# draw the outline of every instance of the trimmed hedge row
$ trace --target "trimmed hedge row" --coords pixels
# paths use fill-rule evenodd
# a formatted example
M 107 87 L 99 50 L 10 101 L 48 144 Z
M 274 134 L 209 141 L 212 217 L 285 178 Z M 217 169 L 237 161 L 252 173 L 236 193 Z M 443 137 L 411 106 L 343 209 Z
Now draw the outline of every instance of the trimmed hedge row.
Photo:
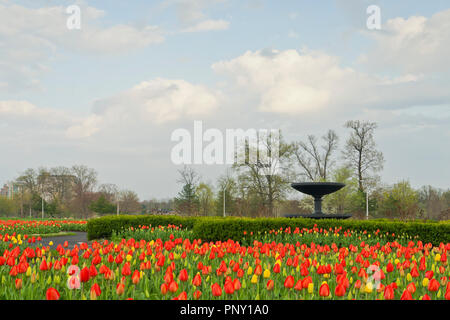
M 177 225 L 177 226 L 181 225 L 185 228 L 189 229 L 193 229 L 195 223 L 198 219 L 202 219 L 202 217 L 191 217 L 171 216 L 149 215 L 110 215 L 99 218 L 88 220 L 87 228 L 88 238 L 89 240 L 106 238 L 110 238 L 114 230 L 116 232 L 132 227 L 138 228 L 140 225 L 165 226 L 169 224 Z
M 327 228 L 341 227 L 345 230 L 349 230 L 374 232 L 379 229 L 380 232 L 399 235 L 403 233 L 410 236 L 416 236 L 425 243 L 429 242 L 437 245 L 442 242 L 445 243 L 450 243 L 450 222 L 413 221 L 407 222 L 391 220 L 372 220 L 368 221 L 354 220 L 320 219 L 322 220 L 297 218 L 258 218 L 254 219 L 250 218 L 227 218 L 229 219 L 200 220 L 193 226 L 194 238 L 199 238 L 203 240 L 225 240 L 229 239 L 238 240 L 243 240 L 245 230 L 248 234 L 252 232 L 275 230 L 290 227 L 294 230 L 296 227 L 303 228 L 312 228 L 315 224 L 319 228 Z
M 130 216 L 106 216 L 101 218 L 89 220 L 87 225 L 88 239 L 110 238 L 113 231 L 119 231 L 126 228 L 142 225 L 150 225 L 154 226 L 171 224 L 180 225 L 193 231 L 193 237 L 207 241 L 227 240 L 232 239 L 240 242 L 244 236 L 244 230 L 248 233 L 291 227 L 293 229 L 298 228 L 312 228 L 315 224 L 319 228 L 341 227 L 345 230 L 365 231 L 372 232 L 379 230 L 384 233 L 406 234 L 412 236 L 417 236 L 425 243 L 429 242 L 437 245 L 442 242 L 450 244 L 450 221 L 439 222 L 433 221 L 411 221 L 407 222 L 395 220 L 380 219 L 367 221 L 363 220 L 311 219 L 299 218 L 273 218 L 199 217 L 166 216 L 146 215 Z

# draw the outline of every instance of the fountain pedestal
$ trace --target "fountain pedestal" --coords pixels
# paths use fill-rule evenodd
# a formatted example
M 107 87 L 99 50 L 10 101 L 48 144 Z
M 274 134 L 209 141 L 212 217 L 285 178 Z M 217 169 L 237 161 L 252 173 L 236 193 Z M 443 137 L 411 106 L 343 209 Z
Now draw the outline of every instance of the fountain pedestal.
M 342 183 L 330 182 L 306 182 L 304 183 L 292 183 L 291 186 L 296 190 L 303 193 L 310 195 L 314 197 L 314 213 L 310 214 L 285 215 L 287 217 L 300 217 L 318 219 L 322 219 L 326 218 L 330 219 L 346 219 L 352 216 L 349 214 L 326 214 L 322 212 L 322 197 L 328 194 L 333 193 L 339 190 L 346 185 Z

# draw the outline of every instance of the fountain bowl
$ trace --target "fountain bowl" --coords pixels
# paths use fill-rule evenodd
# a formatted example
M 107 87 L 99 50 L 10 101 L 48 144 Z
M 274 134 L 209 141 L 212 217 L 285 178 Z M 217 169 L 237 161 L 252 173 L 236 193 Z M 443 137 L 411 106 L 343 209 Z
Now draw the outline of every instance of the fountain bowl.
M 346 219 L 352 216 L 349 214 L 326 214 L 322 212 L 322 197 L 329 194 L 333 193 L 343 188 L 346 184 L 335 182 L 303 182 L 301 183 L 292 183 L 291 187 L 298 191 L 309 195 L 314 197 L 314 202 L 315 212 L 310 214 L 297 214 L 285 215 L 285 217 L 292 218 L 300 217 L 304 218 L 321 219 Z

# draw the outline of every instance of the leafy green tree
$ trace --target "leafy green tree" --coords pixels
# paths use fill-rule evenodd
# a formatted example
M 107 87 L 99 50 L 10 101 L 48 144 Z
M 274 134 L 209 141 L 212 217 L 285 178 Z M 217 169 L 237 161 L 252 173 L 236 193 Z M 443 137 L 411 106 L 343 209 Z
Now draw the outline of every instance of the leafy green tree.
M 210 185 L 206 183 L 202 182 L 203 183 L 200 183 L 196 190 L 196 194 L 198 199 L 199 205 L 199 214 L 205 216 L 214 214 L 214 210 L 215 204 L 214 194 Z
M 42 203 L 43 205 L 44 211 L 44 215 L 54 217 L 60 213 L 58 201 L 57 200 L 51 201 L 47 201 L 41 197 L 37 194 L 34 194 L 32 198 L 32 209 L 36 212 L 42 212 Z
M 90 206 L 89 204 L 89 209 L 94 212 L 96 213 L 103 214 L 108 214 L 115 213 L 116 211 L 116 205 L 110 202 L 106 199 L 105 195 L 102 194 L 96 201 L 91 202 Z
M 346 213 L 352 211 L 352 197 L 357 191 L 357 180 L 353 178 L 352 171 L 349 167 L 342 167 L 337 169 L 333 172 L 332 177 L 333 181 L 336 182 L 344 183 L 346 186 L 340 190 L 334 193 L 328 195 L 324 197 L 324 206 L 331 213 Z M 364 208 L 365 206 L 365 200 L 364 202 Z
M 384 212 L 388 217 L 398 217 L 404 220 L 416 218 L 419 211 L 418 193 L 411 187 L 409 181 L 402 181 L 397 183 L 391 188 L 384 193 L 380 206 L 380 211 Z
M 278 148 L 273 147 L 269 139 L 259 141 L 267 150 L 267 154 L 271 157 L 268 164 L 250 161 L 250 154 L 260 153 L 258 146 L 251 145 L 248 141 L 239 153 L 245 159 L 245 163 L 237 163 L 232 166 L 237 171 L 239 175 L 238 179 L 245 189 L 246 195 L 252 195 L 251 199 L 253 203 L 257 202 L 259 207 L 258 210 L 261 215 L 271 216 L 275 216 L 276 205 L 285 200 L 287 192 L 291 189 L 289 183 L 293 177 L 293 173 L 291 159 L 293 150 L 293 146 L 284 142 L 280 133 Z M 278 155 L 272 154 L 278 149 Z
M 7 197 L 0 196 L 0 216 L 11 216 L 16 214 L 18 210 L 18 208 L 16 202 L 11 199 L 5 198 Z

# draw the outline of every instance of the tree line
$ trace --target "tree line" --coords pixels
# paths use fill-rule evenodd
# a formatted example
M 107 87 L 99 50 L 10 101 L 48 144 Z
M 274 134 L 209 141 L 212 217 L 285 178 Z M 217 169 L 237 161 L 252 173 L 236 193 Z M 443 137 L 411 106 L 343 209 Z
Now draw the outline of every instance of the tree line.
M 382 152 L 378 150 L 374 137 L 377 124 L 373 122 L 356 120 L 347 122 L 343 125 L 348 131 L 348 135 L 342 147 L 339 146 L 339 138 L 335 130 L 329 130 L 320 137 L 308 134 L 304 139 L 288 143 L 282 139 L 279 144 L 279 156 L 272 161 L 277 161 L 276 166 L 272 163 L 267 166 L 247 161 L 243 164 L 234 165 L 228 173 L 218 179 L 215 186 L 202 180 L 199 174 L 190 167 L 185 167 L 179 171 L 182 189 L 174 200 L 174 208 L 178 213 L 188 215 L 199 215 L 272 216 L 297 213 L 313 213 L 313 197 L 302 196 L 290 187 L 291 182 L 324 181 L 342 182 L 346 184 L 345 188 L 324 198 L 323 208 L 328 213 L 350 213 L 357 218 L 365 218 L 367 199 L 371 218 L 430 219 L 448 219 L 450 211 L 450 190 L 441 190 L 427 185 L 415 191 L 407 180 L 401 181 L 391 186 L 384 184 L 379 175 L 383 169 L 385 160 Z M 252 147 L 247 144 L 244 151 L 248 155 Z M 273 172 L 274 167 L 278 168 L 277 172 Z
M 24 171 L 13 183 L 18 189 L 10 200 L 0 196 L 0 215 L 6 215 L 26 217 L 41 217 L 43 213 L 45 217 L 60 217 L 64 216 L 82 218 L 87 218 L 95 214 L 118 213 L 132 213 L 141 212 L 142 206 L 136 193 L 130 190 L 121 190 L 114 184 L 99 184 L 97 171 L 84 165 L 75 165 L 69 168 L 65 167 L 41 168 L 35 169 L 31 168 Z
M 291 182 L 323 181 L 345 182 L 346 187 L 324 198 L 323 208 L 326 213 L 351 213 L 356 218 L 365 218 L 367 198 L 371 218 L 430 219 L 450 219 L 450 190 L 441 190 L 428 185 L 415 190 L 406 179 L 389 186 L 382 182 L 380 176 L 385 160 L 382 152 L 377 149 L 374 137 L 377 123 L 357 120 L 345 122 L 344 126 L 349 132 L 341 147 L 339 135 L 333 130 L 327 130 L 322 136 L 308 135 L 302 139 L 288 143 L 281 137 L 278 147 L 279 155 L 270 159 L 277 163 L 263 164 L 252 161 L 236 164 L 213 184 L 205 180 L 190 166 L 179 170 L 180 191 L 176 197 L 163 200 L 152 199 L 140 202 L 136 193 L 130 190 L 120 190 L 116 184 L 99 184 L 97 171 L 86 166 L 26 169 L 13 183 L 20 188 L 12 200 L 0 196 L 0 215 L 38 217 L 44 212 L 46 217 L 56 217 L 67 216 L 85 218 L 98 214 L 119 214 L 139 213 L 170 214 L 176 212 L 183 215 L 273 217 L 286 214 L 309 213 L 313 212 L 313 198 L 299 194 L 290 187 Z M 247 160 L 253 146 L 246 144 L 242 151 Z M 268 154 L 271 154 L 271 145 L 267 142 Z

